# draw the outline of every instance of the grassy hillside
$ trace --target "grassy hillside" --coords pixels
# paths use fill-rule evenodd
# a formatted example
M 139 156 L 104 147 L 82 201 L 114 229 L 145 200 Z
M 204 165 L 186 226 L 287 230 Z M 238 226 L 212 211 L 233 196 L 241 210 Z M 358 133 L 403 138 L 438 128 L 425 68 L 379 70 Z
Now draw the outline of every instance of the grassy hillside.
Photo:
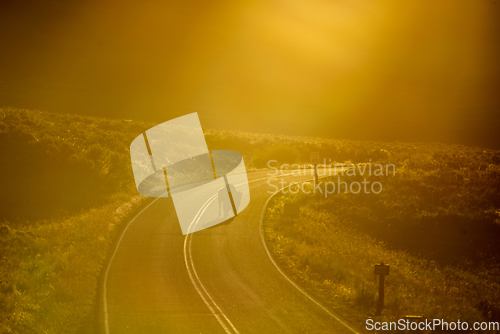
M 0 195 L 0 331 L 6 333 L 76 332 L 92 309 L 98 277 L 109 247 L 119 228 L 146 200 L 136 193 L 129 157 L 129 145 L 134 138 L 153 125 L 124 120 L 112 120 L 7 108 L 1 108 L 0 113 L 0 135 L 2 188 Z M 206 139 L 210 149 L 233 149 L 243 154 L 248 170 L 265 167 L 267 160 L 277 158 L 281 163 L 308 160 L 310 150 L 341 148 L 340 152 L 347 152 L 358 144 L 309 138 L 278 136 L 206 130 Z
M 136 194 L 133 183 L 129 182 L 131 175 L 128 153 L 128 145 L 133 138 L 144 129 L 146 125 L 124 121 L 115 121 L 45 113 L 25 110 L 0 109 L 0 144 L 3 160 L 0 167 L 2 178 L 0 225 L 0 332 L 5 333 L 49 333 L 76 332 L 85 316 L 90 312 L 102 263 L 119 224 L 136 210 L 144 199 Z
M 3 162 L 0 166 L 2 181 L 0 221 L 7 220 L 11 223 L 26 220 L 36 220 L 62 216 L 108 202 L 120 194 L 129 193 L 134 187 L 128 150 L 132 140 L 154 124 L 147 124 L 124 120 L 112 120 L 5 108 L 0 110 L 0 148 Z M 268 159 L 277 159 L 283 162 L 293 162 L 308 161 L 310 150 L 337 150 L 336 157 L 342 161 L 348 157 L 355 161 L 362 161 L 373 155 L 364 148 L 358 150 L 359 144 L 311 138 L 253 134 L 225 131 L 213 131 L 209 130 L 205 132 L 209 149 L 231 149 L 243 153 L 248 169 L 265 167 Z
M 132 139 L 145 129 L 146 125 L 123 120 L 108 120 L 66 115 L 62 115 L 23 110 L 0 109 L 0 149 L 2 153 L 3 162 L 0 166 L 0 172 L 3 177 L 0 198 L 2 209 L 0 218 L 12 222 L 43 219 L 55 216 L 61 216 L 107 202 L 116 194 L 129 192 L 133 184 L 126 182 L 132 175 L 129 166 L 128 147 Z
M 383 186 L 381 194 L 345 193 L 345 188 L 325 198 L 324 194 L 279 194 L 272 200 L 266 217 L 265 234 L 274 255 L 287 271 L 326 303 L 337 303 L 340 299 L 345 304 L 357 306 L 365 317 L 375 312 L 378 286 L 373 273 L 373 265 L 382 261 L 391 265 L 391 273 L 386 280 L 386 315 L 395 319 L 411 313 L 430 318 L 442 318 L 451 321 L 477 321 L 500 320 L 500 286 L 498 278 L 500 263 L 500 152 L 460 146 L 450 146 L 437 144 L 379 143 L 379 147 L 387 153 L 387 157 L 371 160 L 383 164 L 390 163 L 396 165 L 396 173 L 382 176 L 363 174 L 327 178 L 338 186 L 339 180 L 349 184 L 354 181 L 380 182 Z M 284 211 L 285 205 L 300 213 L 291 215 Z
M 0 195 L 0 333 L 75 333 L 92 310 L 98 277 L 111 243 L 120 227 L 146 200 L 136 192 L 129 157 L 129 145 L 134 138 L 154 125 L 125 120 L 113 120 L 4 108 L 0 112 L 0 133 L 2 189 Z M 498 166 L 500 155 L 496 152 L 463 147 L 453 147 L 440 145 L 362 142 L 205 130 L 209 149 L 231 149 L 242 153 L 248 170 L 265 167 L 268 160 L 274 159 L 282 163 L 307 163 L 311 151 L 316 151 L 329 160 L 343 162 L 391 161 L 397 165 L 397 177 L 384 184 L 384 191 L 378 198 L 344 195 L 326 199 L 304 196 L 279 198 L 269 217 L 269 238 L 274 243 L 278 235 L 289 244 L 276 244 L 275 248 L 285 263 L 294 263 L 298 275 L 319 282 L 329 281 L 327 291 L 350 291 L 345 298 L 355 296 L 369 308 L 373 299 L 369 272 L 373 261 L 381 259 L 394 263 L 389 256 L 375 255 L 366 258 L 360 268 L 367 269 L 367 276 L 342 290 L 329 288 L 350 282 L 349 275 L 331 269 L 337 266 L 331 259 L 345 258 L 329 255 L 327 260 L 314 254 L 337 254 L 331 243 L 343 232 L 347 249 L 367 247 L 372 252 L 398 252 L 440 272 L 444 266 L 459 266 L 458 254 L 439 253 L 439 246 L 426 246 L 427 253 L 417 246 L 403 250 L 409 242 L 396 243 L 399 237 L 409 231 L 417 236 L 431 226 L 436 226 L 435 239 L 462 244 L 461 230 L 445 239 L 446 231 L 458 221 L 465 234 L 483 238 L 490 233 L 490 239 L 481 239 L 467 248 L 451 245 L 445 249 L 475 249 L 476 244 L 484 245 L 482 254 L 470 255 L 471 265 L 488 264 L 497 251 L 492 241 L 496 236 L 495 221 L 498 217 Z M 278 215 L 285 200 L 300 204 L 301 222 Z M 495 314 L 497 305 L 487 300 L 476 308 L 478 313 Z M 409 281 L 415 280 L 409 267 L 405 267 Z M 491 282 L 486 278 L 480 276 L 479 282 Z M 402 300 L 412 300 L 406 295 L 401 295 Z M 415 254 L 421 254 L 429 260 L 423 260 Z M 481 269 L 478 273 L 491 274 Z

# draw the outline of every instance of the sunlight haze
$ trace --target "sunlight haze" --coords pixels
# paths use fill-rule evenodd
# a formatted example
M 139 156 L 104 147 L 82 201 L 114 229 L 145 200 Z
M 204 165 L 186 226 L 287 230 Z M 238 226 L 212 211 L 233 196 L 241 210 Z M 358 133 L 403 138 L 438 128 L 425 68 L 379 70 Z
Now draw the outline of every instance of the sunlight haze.
M 499 124 L 500 53 L 498 49 L 500 4 L 490 1 L 313 1 L 161 2 L 108 1 L 79 3 L 52 0 L 45 2 L 24 2 L 4 1 L 0 4 L 1 40 L 4 51 L 0 56 L 0 105 L 65 113 L 160 122 L 192 112 L 198 112 L 205 127 L 249 131 L 321 136 L 347 139 L 440 141 L 499 148 L 496 130 Z

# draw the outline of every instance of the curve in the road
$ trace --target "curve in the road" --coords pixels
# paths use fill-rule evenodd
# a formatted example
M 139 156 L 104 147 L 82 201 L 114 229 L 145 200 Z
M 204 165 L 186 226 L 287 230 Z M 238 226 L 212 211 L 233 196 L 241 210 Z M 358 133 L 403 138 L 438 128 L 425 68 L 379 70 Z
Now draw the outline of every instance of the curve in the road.
M 192 236 L 190 232 L 194 226 L 198 223 L 201 217 L 208 207 L 216 198 L 218 194 L 215 194 L 207 200 L 199 210 L 188 228 L 188 233 L 185 238 L 184 245 L 184 258 L 186 266 L 191 282 L 200 296 L 211 312 L 223 328 L 226 333 L 230 334 L 234 333 L 239 334 L 239 332 L 227 316 L 220 308 L 208 292 L 201 281 L 196 271 L 192 257 L 191 247 L 192 241 Z M 267 178 L 263 178 L 250 181 L 247 183 L 250 183 L 262 180 Z M 222 318 L 218 316 L 222 314 Z M 235 186 L 241 185 L 239 184 Z
M 199 258 L 199 254 L 197 256 L 193 256 L 192 245 L 193 234 L 188 234 L 183 237 L 183 265 L 187 269 L 187 273 L 184 272 L 184 276 L 188 276 L 191 286 L 194 287 L 193 294 L 195 290 L 201 298 L 200 305 L 196 306 L 199 303 L 195 302 L 194 296 L 187 290 L 187 285 L 180 286 L 176 283 L 176 285 L 170 285 L 169 288 L 173 288 L 176 290 L 169 290 L 170 292 L 169 294 L 166 294 L 163 291 L 161 296 L 158 297 L 163 299 L 160 299 L 155 302 L 157 303 L 159 302 L 163 304 L 154 304 L 162 306 L 168 313 L 162 312 L 164 318 L 165 316 L 170 317 L 168 314 L 171 314 L 164 306 L 172 307 L 167 305 L 177 305 L 177 304 L 165 304 L 165 302 L 170 303 L 169 301 L 173 297 L 178 298 L 174 300 L 180 300 L 178 299 L 179 294 L 188 292 L 190 303 L 194 304 L 186 304 L 188 308 L 193 309 L 193 305 L 198 312 L 202 310 L 200 309 L 201 305 L 206 306 L 210 312 L 210 315 L 214 317 L 212 319 L 217 320 L 217 322 L 211 321 L 211 331 L 217 332 L 222 328 L 226 334 L 239 333 L 239 331 L 235 328 L 246 323 L 246 326 L 252 326 L 247 328 L 246 329 L 251 331 L 257 330 L 259 327 L 255 328 L 250 324 L 254 322 L 250 319 L 243 322 L 242 313 L 239 312 L 235 312 L 237 309 L 228 309 L 227 307 L 232 305 L 231 304 L 228 305 L 228 299 L 226 298 L 232 294 L 228 290 L 221 295 L 221 287 L 231 287 L 232 290 L 238 286 L 246 289 L 244 290 L 246 294 L 251 293 L 247 296 L 252 298 L 245 302 L 244 299 L 238 301 L 241 305 L 238 306 L 238 309 L 243 307 L 243 310 L 251 305 L 253 305 L 252 308 L 258 307 L 261 311 L 259 313 L 263 313 L 257 317 L 254 321 L 257 319 L 262 319 L 258 321 L 264 321 L 259 324 L 260 328 L 270 329 L 267 326 L 270 326 L 273 320 L 281 329 L 280 331 L 286 330 L 286 332 L 290 331 L 292 328 L 302 328 L 303 330 L 309 331 L 310 326 L 324 328 L 324 326 L 331 323 L 331 325 L 341 332 L 358 333 L 341 318 L 328 309 L 303 290 L 286 275 L 276 263 L 272 257 L 265 242 L 262 230 L 263 218 L 267 206 L 271 198 L 283 189 L 278 190 L 269 197 L 263 196 L 265 189 L 262 188 L 262 185 L 257 186 L 254 190 L 258 194 L 259 200 L 254 204 L 252 213 L 249 212 L 242 219 L 248 223 L 255 222 L 253 225 L 259 228 L 258 232 L 256 231 L 255 238 L 252 237 L 253 243 L 245 244 L 247 248 L 241 248 L 244 252 L 251 244 L 255 244 L 255 241 L 259 240 L 259 234 L 260 234 L 260 239 L 263 245 L 263 254 L 256 257 L 254 256 L 252 257 L 254 261 L 248 263 L 249 265 L 255 266 L 255 259 L 260 258 L 262 259 L 258 263 L 264 263 L 262 265 L 254 268 L 258 271 L 263 271 L 260 276 L 255 276 L 254 277 L 261 277 L 264 272 L 265 277 L 274 277 L 269 282 L 275 282 L 270 284 L 276 284 L 278 279 L 277 276 L 271 274 L 274 269 L 269 269 L 274 267 L 278 272 L 291 285 L 290 289 L 281 288 L 281 300 L 287 300 L 295 304 L 299 307 L 306 307 L 307 302 L 304 300 L 304 304 L 298 303 L 305 296 L 307 299 L 318 307 L 318 311 L 301 311 L 302 316 L 311 317 L 311 318 L 300 318 L 300 322 L 292 326 L 292 323 L 285 324 L 276 318 L 278 314 L 276 312 L 277 309 L 272 309 L 278 305 L 274 302 L 270 304 L 266 295 L 260 295 L 264 299 L 253 299 L 259 295 L 252 295 L 252 290 L 246 290 L 251 287 L 246 284 L 254 284 L 254 280 L 248 281 L 249 277 L 246 276 L 245 272 L 239 276 L 234 276 L 236 272 L 247 267 L 243 262 L 243 268 L 235 268 L 231 270 L 235 273 L 228 272 L 224 275 L 231 274 L 228 277 L 217 275 L 216 281 L 208 279 L 208 285 L 202 283 L 203 276 L 207 279 L 207 264 L 206 259 L 203 259 L 202 262 L 197 261 L 197 263 L 202 265 L 202 274 L 200 278 L 199 272 L 196 270 L 193 257 Z M 178 245 L 179 239 L 170 239 L 173 243 L 166 243 L 162 241 L 162 238 L 154 237 L 155 234 L 148 234 L 152 232 L 174 231 L 178 229 L 169 227 L 167 230 L 160 226 L 170 226 L 172 224 L 162 225 L 161 221 L 155 222 L 159 217 L 162 216 L 158 209 L 165 205 L 166 201 L 155 205 L 155 210 L 150 210 L 145 213 L 145 211 L 152 206 L 159 198 L 154 200 L 143 209 L 126 225 L 121 234 L 114 249 L 106 268 L 102 285 L 105 333 L 108 334 L 111 332 L 109 326 L 109 308 L 108 308 L 108 277 L 115 257 L 119 257 L 117 265 L 119 266 L 117 268 L 113 268 L 113 308 L 112 309 L 114 319 L 117 315 L 121 317 L 126 316 L 127 313 L 123 313 L 125 311 L 128 312 L 128 308 L 121 302 L 123 305 L 117 304 L 120 300 L 126 301 L 127 299 L 123 299 L 121 295 L 125 292 L 130 293 L 130 290 L 123 290 L 121 281 L 116 281 L 117 275 L 120 271 L 117 272 L 116 270 L 122 270 L 122 275 L 124 274 L 129 275 L 133 273 L 135 277 L 133 285 L 143 281 L 144 278 L 141 277 L 145 277 L 148 283 L 152 282 L 156 284 L 156 282 L 160 283 L 161 285 L 156 286 L 151 291 L 162 291 L 164 284 L 171 284 L 175 280 L 172 278 L 172 273 L 167 274 L 168 276 L 165 276 L 161 256 L 165 256 L 165 254 L 177 253 L 174 246 Z M 152 254 L 155 256 L 152 258 L 155 262 L 152 262 L 152 265 L 147 265 L 156 271 L 148 272 L 148 275 L 154 274 L 154 275 L 160 274 L 161 276 L 155 276 L 152 278 L 148 276 L 145 276 L 136 270 L 131 272 L 130 269 L 134 270 L 132 266 L 122 267 L 131 261 L 143 261 L 138 263 L 145 263 L 144 256 L 140 256 L 138 254 L 146 254 L 146 257 Z M 219 228 L 218 231 L 226 232 L 232 232 L 239 231 L 239 229 L 242 229 L 239 234 L 243 236 L 245 231 L 250 232 L 251 230 L 248 230 L 248 224 L 246 228 L 242 227 L 247 225 L 235 225 L 233 223 L 227 227 L 233 226 L 228 230 L 226 227 Z M 207 210 L 211 203 L 215 200 L 216 195 L 213 196 L 208 200 L 203 207 L 200 209 L 191 223 L 191 225 L 197 224 L 204 211 Z M 225 248 L 222 248 L 218 246 L 210 251 L 217 250 L 217 254 L 214 253 L 207 254 L 208 257 L 215 255 L 219 257 L 213 260 L 222 261 L 234 260 L 234 258 L 229 258 L 225 260 L 224 254 L 228 254 L 227 251 L 224 251 Z M 217 242 L 224 242 L 225 239 L 220 238 L 225 234 L 219 234 L 216 231 L 212 238 L 216 239 L 199 239 L 199 241 L 205 241 L 214 240 L 215 244 L 212 245 L 222 245 Z M 136 219 L 142 215 L 144 216 L 140 218 L 141 222 L 140 226 L 135 226 L 130 229 L 129 228 Z M 156 246 L 152 248 L 153 245 L 144 244 L 140 240 L 143 240 L 141 238 L 148 237 L 145 240 L 149 241 L 154 241 Z M 182 279 L 182 272 L 178 272 L 178 266 L 174 268 L 177 274 L 174 274 L 177 279 L 177 282 L 181 282 L 178 279 Z M 195 249 L 199 250 L 208 245 L 204 242 L 198 245 L 198 235 Z M 271 261 L 272 266 L 264 265 L 265 262 L 261 262 L 266 256 Z M 258 178 L 249 181 L 250 184 L 258 181 L 267 180 L 270 177 Z M 175 311 L 180 308 L 175 306 L 173 317 L 180 320 L 180 313 L 174 313 L 179 311 Z M 226 312 L 223 311 L 222 307 L 219 307 L 215 300 L 217 297 L 219 304 L 221 300 L 224 302 L 221 305 L 224 306 Z M 142 314 L 143 312 L 148 312 L 144 308 L 138 308 L 139 316 L 144 317 Z M 144 288 L 137 286 L 141 290 L 131 296 L 137 297 L 139 292 L 146 291 Z M 263 203 L 264 205 L 262 209 L 258 214 L 257 209 L 260 209 L 257 203 Z M 191 317 L 188 313 L 182 313 L 185 318 L 191 320 Z M 168 244 L 171 250 L 170 253 L 164 253 Z M 176 237 L 178 232 L 172 232 L 166 234 Z M 123 262 L 124 256 L 132 256 L 132 258 Z M 206 319 L 201 312 L 197 316 L 200 319 Z M 263 314 L 267 314 L 269 320 L 265 320 L 261 317 Z M 303 297 L 299 297 L 300 296 L 292 292 L 294 289 L 299 292 Z M 126 240 L 124 246 L 120 249 L 124 236 Z M 168 325 L 168 327 L 176 326 L 182 323 L 180 322 L 174 323 L 173 325 Z M 233 313 L 230 316 L 237 319 L 229 320 L 228 313 Z M 263 290 L 257 286 L 254 285 L 255 293 L 257 290 Z M 127 238 L 125 236 L 129 230 L 134 230 L 132 234 L 128 233 Z M 152 308 L 148 304 L 140 304 L 146 306 L 146 309 Z M 168 261 L 177 261 L 175 256 L 177 255 L 173 254 L 174 258 Z M 128 272 L 123 272 L 124 268 L 130 268 Z M 215 323 L 219 325 L 219 330 L 216 330 Z M 238 324 L 235 327 L 234 320 L 237 320 Z M 211 276 L 217 273 L 212 270 Z M 156 307 L 154 312 L 161 310 Z M 216 230 L 202 235 L 208 235 Z M 311 321 L 321 321 L 315 324 Z M 233 281 L 226 281 L 232 277 Z M 318 332 L 319 328 L 311 332 Z M 259 177 L 258 173 L 254 174 L 254 176 Z M 290 309 L 291 306 L 286 306 L 286 309 Z M 267 306 L 261 305 L 262 303 L 268 304 Z M 145 228 L 149 230 L 141 232 Z M 167 262 L 171 266 L 173 262 Z M 131 285 L 123 285 L 124 288 Z M 265 327 L 262 327 L 264 324 L 268 324 Z M 208 292 L 210 290 L 212 292 L 212 295 Z M 260 221 L 258 221 L 260 212 Z M 151 314 L 151 317 L 147 319 L 153 319 Z M 322 330 L 320 332 L 322 333 L 326 331 Z M 116 283 L 119 284 L 117 289 Z M 242 332 L 246 331 L 241 328 Z M 158 255 L 155 255 L 153 253 L 158 253 Z M 187 299 L 184 304 L 189 301 Z M 324 315 L 320 315 L 322 311 Z M 220 278 L 225 278 L 219 281 Z M 182 289 L 177 292 L 177 289 Z M 201 299 L 204 304 L 201 304 Z M 159 218 L 162 220 L 166 218 Z M 296 322 L 297 320 L 294 320 L 292 322 Z M 137 248 L 143 249 L 143 251 Z M 134 251 L 130 253 L 130 250 Z M 143 253 L 145 250 L 147 253 Z M 121 253 L 117 256 L 117 253 Z M 155 270 L 161 270 L 161 272 Z M 224 281 L 228 282 L 224 284 Z M 217 286 L 214 286 L 214 282 Z M 270 291 L 270 290 L 264 290 L 264 291 Z M 125 298 L 129 298 L 125 295 Z M 251 303 L 257 303 L 257 304 L 251 304 Z M 279 317 L 283 317 L 280 314 Z M 292 319 L 298 319 L 293 317 Z M 326 320 L 328 318 L 332 320 Z M 182 332 L 188 329 L 186 328 Z M 119 295 L 116 294 L 118 291 Z M 245 238 L 245 240 L 250 240 Z M 213 292 L 215 292 L 215 297 Z M 122 298 L 117 300 L 117 298 Z M 284 306 L 289 304 L 284 304 Z M 259 307 L 260 304 L 262 308 Z
M 187 271 L 191 282 L 203 301 L 227 334 L 232 334 L 234 333 L 239 334 L 239 332 L 223 311 L 220 308 L 208 292 L 201 281 L 196 271 L 192 257 L 191 248 L 191 244 L 192 240 L 190 231 L 199 221 L 199 220 L 210 204 L 214 201 L 218 194 L 215 194 L 205 202 L 205 203 L 200 209 L 191 223 L 187 234 L 184 241 L 184 259 Z
M 280 189 L 273 193 L 267 200 L 262 210 L 260 218 L 259 226 L 261 239 L 266 252 L 270 260 L 281 275 L 293 286 L 305 296 L 314 303 L 322 309 L 328 314 L 355 334 L 359 334 L 358 332 L 337 316 L 326 308 L 326 307 L 316 300 L 289 278 L 276 263 L 269 250 L 265 241 L 263 230 L 263 223 L 266 209 L 270 201 L 273 197 L 284 189 L 289 187 L 293 184 L 289 184 L 288 186 Z M 301 182 L 301 183 L 305 183 L 313 181 L 313 179 L 310 180 Z

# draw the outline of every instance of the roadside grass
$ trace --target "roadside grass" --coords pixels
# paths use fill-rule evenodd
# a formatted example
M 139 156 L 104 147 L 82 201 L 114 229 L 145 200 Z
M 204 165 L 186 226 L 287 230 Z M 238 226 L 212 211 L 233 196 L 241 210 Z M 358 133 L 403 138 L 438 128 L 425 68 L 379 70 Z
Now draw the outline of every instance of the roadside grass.
M 373 272 L 375 264 L 383 262 L 391 265 L 391 273 L 386 279 L 386 297 L 384 315 L 390 319 L 396 319 L 408 315 L 421 315 L 427 318 L 437 318 L 449 321 L 500 321 L 500 246 L 498 242 L 500 236 L 499 171 L 498 153 L 478 149 L 428 144 L 421 146 L 417 153 L 389 150 L 389 158 L 381 163 L 395 163 L 396 175 L 377 176 L 364 174 L 334 176 L 324 180 L 336 183 L 337 191 L 325 198 L 324 194 L 278 193 L 270 202 L 265 218 L 264 233 L 272 254 L 292 277 L 300 282 L 319 299 L 333 307 L 342 304 L 359 310 L 360 327 L 364 327 L 364 320 L 375 313 L 378 288 L 378 282 Z M 338 193 L 338 181 L 361 182 L 381 182 L 384 190 L 379 194 L 345 193 L 345 187 Z M 312 185 L 307 185 L 305 191 L 312 191 Z
M 336 307 L 341 303 L 358 308 L 365 319 L 375 312 L 378 288 L 378 284 L 373 272 L 373 266 L 382 261 L 391 265 L 391 272 L 386 281 L 385 314 L 393 318 L 398 318 L 408 315 L 422 315 L 428 318 L 437 318 L 452 321 L 471 321 L 496 320 L 493 314 L 487 314 L 500 298 L 498 278 L 498 266 L 484 266 L 473 270 L 448 266 L 441 267 L 434 262 L 425 260 L 401 250 L 390 249 L 384 244 L 369 236 L 350 229 L 329 214 L 307 206 L 302 209 L 300 218 L 281 219 L 276 217 L 282 215 L 279 203 L 284 203 L 277 199 L 274 204 L 274 210 L 270 209 L 267 219 L 274 222 L 266 226 L 265 233 L 274 255 L 293 277 L 310 289 L 320 300 Z
M 82 325 L 83 319 L 93 311 L 97 280 L 108 249 L 118 230 L 118 224 L 132 215 L 140 206 L 145 198 L 138 195 L 133 197 L 114 201 L 106 205 L 88 210 L 81 214 L 59 220 L 45 221 L 34 224 L 20 224 L 12 228 L 6 224 L 0 224 L 0 242 L 2 255 L 0 266 L 1 281 L 0 286 L 0 327 L 3 333 L 75 333 Z

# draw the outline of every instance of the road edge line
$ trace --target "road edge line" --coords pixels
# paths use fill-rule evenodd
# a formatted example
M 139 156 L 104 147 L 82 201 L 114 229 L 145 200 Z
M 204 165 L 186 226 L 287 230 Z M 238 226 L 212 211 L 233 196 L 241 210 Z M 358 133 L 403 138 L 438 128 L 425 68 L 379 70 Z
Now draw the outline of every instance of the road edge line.
M 264 248 L 269 258 L 279 273 L 299 291 L 304 295 L 310 300 L 322 309 L 332 317 L 347 328 L 352 332 L 356 334 L 360 333 L 354 329 L 329 310 L 323 305 L 317 301 L 288 277 L 277 264 L 273 258 L 267 246 L 264 238 L 263 227 L 263 222 L 266 209 L 271 199 L 277 194 L 290 186 L 296 183 L 292 183 L 287 186 L 280 189 L 275 192 L 267 199 L 261 212 L 260 220 L 259 225 L 259 231 Z M 298 182 L 303 183 L 314 181 L 314 179 L 310 179 L 310 180 Z
M 185 266 L 189 276 L 191 283 L 201 298 L 212 314 L 223 328 L 226 333 L 231 334 L 231 332 L 224 322 L 215 311 L 205 297 L 208 297 L 213 304 L 228 323 L 235 331 L 237 333 L 239 333 L 231 322 L 219 307 L 207 291 L 203 285 L 196 272 L 192 258 L 190 250 L 191 243 L 192 237 L 192 233 L 189 232 L 192 226 L 196 225 L 199 220 L 201 216 L 208 207 L 213 201 L 217 197 L 214 195 L 206 201 L 199 210 L 188 228 L 188 234 L 185 235 L 183 249 Z M 201 288 L 205 292 L 206 296 L 203 295 Z M 188 257 L 191 262 L 192 263 L 188 263 Z
M 102 292 L 103 296 L 103 300 L 104 322 L 105 334 L 110 334 L 109 327 L 109 323 L 107 301 L 107 280 L 110 268 L 113 261 L 123 238 L 130 225 L 135 221 L 135 219 L 159 199 L 163 197 L 157 197 L 140 211 L 130 220 L 122 231 L 113 252 L 111 257 L 107 264 L 107 265 L 103 280 L 103 290 Z

